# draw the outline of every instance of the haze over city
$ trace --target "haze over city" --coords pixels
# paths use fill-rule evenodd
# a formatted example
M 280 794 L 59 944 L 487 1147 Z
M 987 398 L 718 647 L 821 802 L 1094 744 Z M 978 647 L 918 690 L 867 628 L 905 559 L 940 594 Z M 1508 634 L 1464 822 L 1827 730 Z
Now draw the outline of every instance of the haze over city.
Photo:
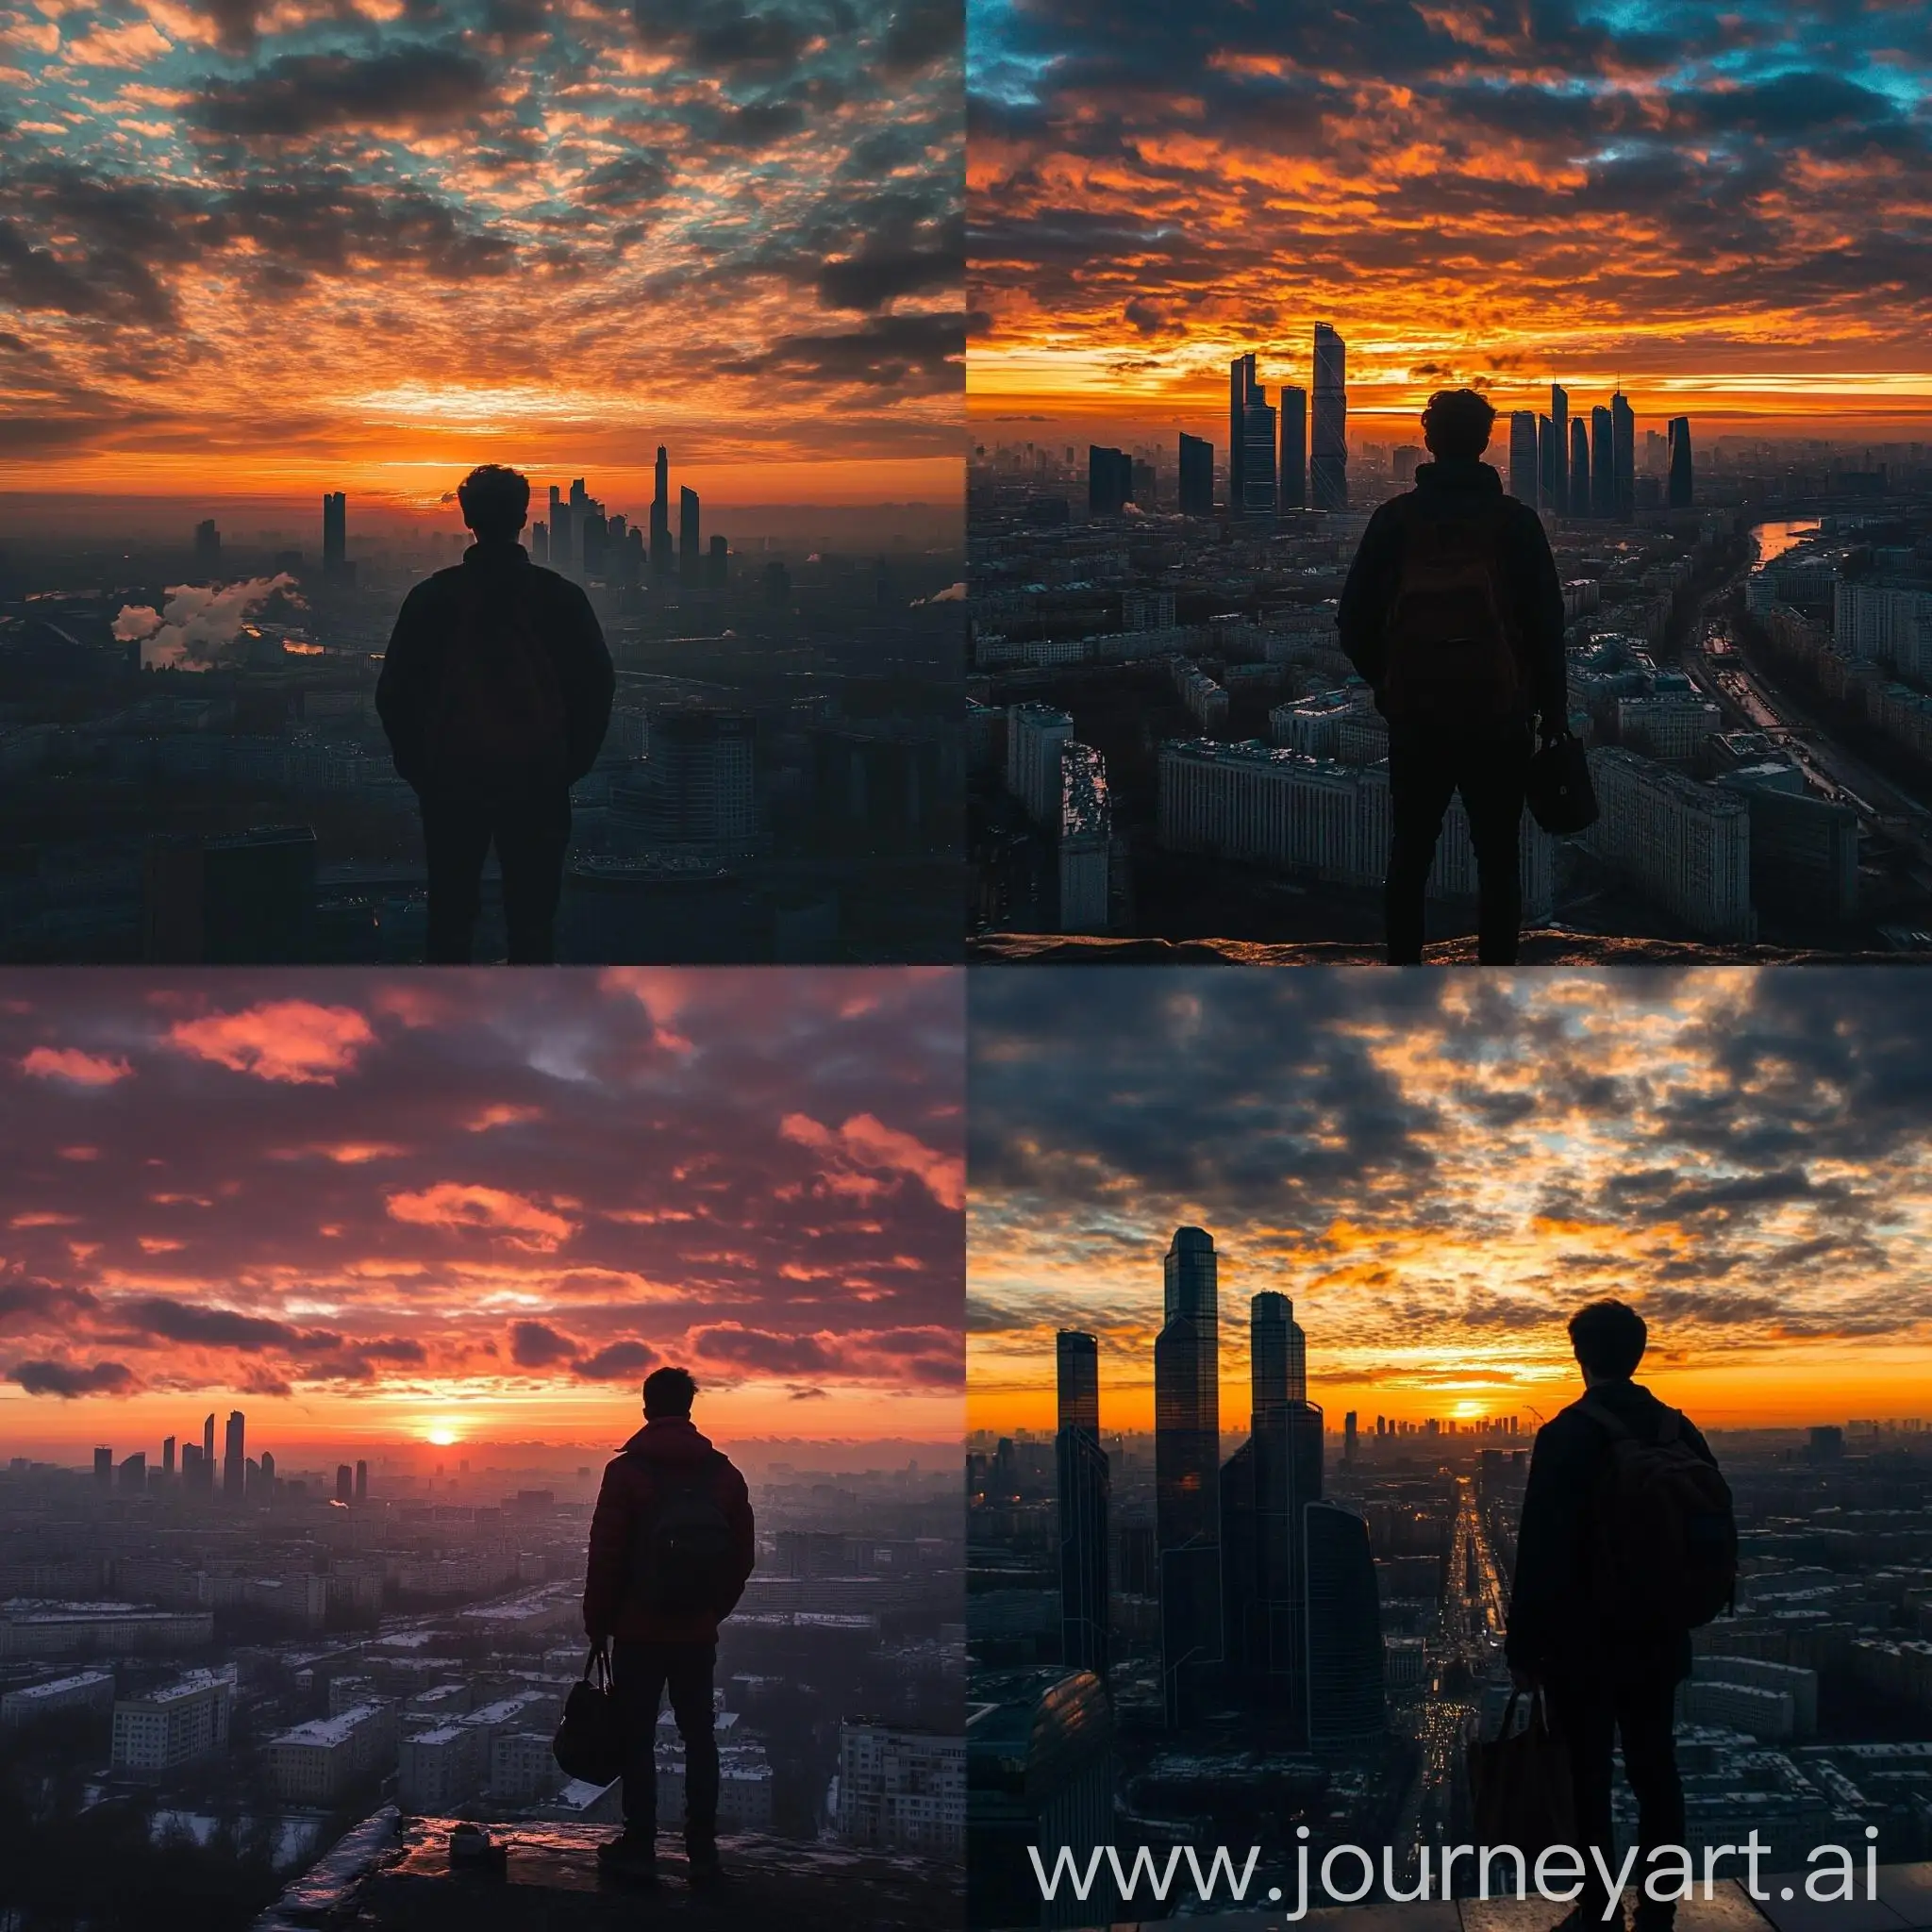
M 1068 0 L 974 0 L 970 31 L 971 409 L 979 437 L 1212 432 L 1231 355 L 1258 349 L 1263 381 L 1307 384 L 1309 325 L 1329 321 L 1349 342 L 1350 415 L 1381 434 L 1408 427 L 1430 391 L 1467 383 L 1488 390 L 1502 409 L 1529 407 L 1552 378 L 1583 391 L 1624 390 L 1642 420 L 1693 414 L 1707 432 L 1922 437 L 1931 393 L 1922 180 L 1931 142 L 1927 51 L 1908 8 L 1771 5 L 1422 8 L 1384 0 L 1341 14 L 1312 7 L 1090 9 Z
M 1291 1298 L 1332 1426 L 1347 1409 L 1413 1424 L 1553 1413 L 1575 1390 L 1562 1319 L 1592 1295 L 1626 1296 L 1652 1324 L 1645 1379 L 1716 1428 L 1784 1427 L 1914 1415 L 1928 1366 L 1924 1002 L 1915 974 L 1623 971 L 1452 980 L 1335 973 L 1116 972 L 1071 984 L 1047 970 L 974 975 L 968 1419 L 976 1432 L 1053 1427 L 1055 1329 L 1080 1328 L 1099 1337 L 1103 1430 L 1145 1430 L 1152 1424 L 1153 1338 L 1162 1319 L 1161 1257 L 1175 1224 L 1213 1229 L 1227 1308 L 1266 1289 Z M 1223 1417 L 1235 1427 L 1247 1410 L 1246 1323 L 1227 1320 L 1222 1341 Z
M 961 998 L 956 976 L 640 971 L 515 977 L 322 973 L 14 975 L 1 1009 L 0 1437 L 11 1453 L 78 1462 L 98 1442 L 156 1454 L 164 1437 L 197 1438 L 204 1410 L 245 1410 L 251 1448 L 391 1446 L 408 1461 L 442 1448 L 523 1461 L 533 1442 L 617 1444 L 635 1425 L 641 1375 L 668 1358 L 693 1367 L 716 1434 L 766 1440 L 758 1462 L 827 1463 L 784 1445 L 838 1437 L 865 1466 L 958 1437 Z

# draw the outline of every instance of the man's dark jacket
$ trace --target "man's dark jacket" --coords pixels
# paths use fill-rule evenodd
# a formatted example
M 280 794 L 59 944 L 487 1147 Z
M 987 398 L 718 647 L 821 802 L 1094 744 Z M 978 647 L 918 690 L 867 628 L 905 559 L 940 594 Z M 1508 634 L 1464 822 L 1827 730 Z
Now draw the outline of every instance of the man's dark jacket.
M 686 1418 L 659 1418 L 649 1421 L 607 1466 L 591 1524 L 583 1611 L 586 1633 L 595 1641 L 611 1636 L 631 1642 L 715 1643 L 719 1622 L 736 1607 L 755 1562 L 755 1523 L 743 1477 Z M 694 1466 L 709 1463 L 710 1492 L 732 1533 L 732 1561 L 718 1598 L 703 1611 L 671 1614 L 650 1609 L 640 1601 L 635 1572 L 639 1548 L 665 1494 L 688 1482 Z
M 1546 724 L 1559 724 L 1567 712 L 1561 587 L 1550 545 L 1536 511 L 1504 493 L 1498 471 L 1480 460 L 1441 460 L 1420 464 L 1415 475 L 1415 509 L 1451 518 L 1501 508 L 1500 564 L 1526 686 L 1525 708 L 1537 711 Z M 1341 646 L 1360 675 L 1380 694 L 1386 670 L 1387 626 L 1401 574 L 1401 520 L 1407 513 L 1407 495 L 1383 503 L 1373 515 L 1356 554 L 1340 602 L 1337 620 Z
M 431 738 L 447 652 L 460 647 L 464 630 L 463 597 L 474 587 L 480 587 L 486 606 L 519 603 L 531 631 L 548 649 L 563 699 L 567 747 L 564 769 L 544 770 L 541 750 L 533 746 L 532 768 L 520 775 L 569 786 L 587 774 L 596 758 L 608 725 L 614 692 L 614 671 L 597 619 L 582 589 L 553 571 L 532 564 L 521 544 L 477 544 L 458 563 L 415 585 L 404 602 L 386 652 L 375 700 L 400 775 L 420 792 L 447 775 L 434 772 Z
M 1674 1682 L 1690 1676 L 1691 1654 L 1689 1631 L 1647 1634 L 1612 1626 L 1598 1614 L 1590 1590 L 1589 1571 L 1595 1524 L 1595 1486 L 1612 1446 L 1609 1433 L 1584 1412 L 1583 1401 L 1607 1408 L 1639 1440 L 1657 1441 L 1669 1410 L 1641 1385 L 1624 1380 L 1603 1382 L 1557 1414 L 1536 1436 L 1522 1513 L 1505 1651 L 1511 1667 L 1557 1675 L 1581 1675 L 1627 1681 L 1666 1674 Z M 1680 1424 L 1681 1440 L 1714 1468 L 1717 1463 L 1705 1440 L 1687 1418 Z

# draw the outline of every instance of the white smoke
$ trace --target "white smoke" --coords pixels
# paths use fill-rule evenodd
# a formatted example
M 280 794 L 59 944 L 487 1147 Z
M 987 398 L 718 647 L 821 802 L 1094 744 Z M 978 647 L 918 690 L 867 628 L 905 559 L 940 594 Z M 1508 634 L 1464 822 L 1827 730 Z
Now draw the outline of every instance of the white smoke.
M 234 652 L 243 625 L 278 591 L 297 602 L 294 578 L 284 572 L 274 576 L 240 580 L 225 585 L 187 585 L 168 588 L 162 610 L 146 606 L 125 606 L 113 624 L 113 636 L 121 641 L 140 641 L 142 669 L 168 668 L 193 671 L 208 669 Z
M 966 601 L 967 586 L 962 580 L 935 592 L 930 598 L 914 599 L 911 608 L 917 608 L 924 605 Z

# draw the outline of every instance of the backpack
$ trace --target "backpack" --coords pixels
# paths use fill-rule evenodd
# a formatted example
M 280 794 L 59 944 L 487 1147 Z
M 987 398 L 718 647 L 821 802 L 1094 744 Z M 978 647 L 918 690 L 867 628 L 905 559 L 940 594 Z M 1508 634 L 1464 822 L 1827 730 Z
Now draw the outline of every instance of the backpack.
M 1524 682 L 1505 591 L 1501 551 L 1505 513 L 1501 502 L 1470 514 L 1447 515 L 1430 509 L 1425 499 L 1413 492 L 1400 499 L 1401 556 L 1387 621 L 1382 698 L 1391 721 L 1462 725 L 1505 718 L 1524 708 Z
M 716 1494 L 716 1476 L 729 1463 L 716 1451 L 675 1476 L 661 1476 L 654 1506 L 632 1549 L 632 1584 L 636 1599 L 647 1612 L 673 1615 L 711 1614 L 729 1597 L 733 1579 L 733 1534 Z
M 568 769 L 568 717 L 561 675 L 540 632 L 526 586 L 482 582 L 480 573 L 466 565 L 458 571 L 451 619 L 426 743 L 428 770 L 438 773 L 530 768 L 561 772 Z
M 1607 1406 L 1585 1399 L 1577 1407 L 1609 1436 L 1608 1449 L 1599 1462 L 1594 1485 L 1589 1583 L 1594 1611 L 1605 1624 L 1635 1634 L 1687 1631 L 1711 1622 L 1733 1599 L 1737 1575 L 1738 1539 L 1731 1495 L 1723 1475 L 1684 1439 L 1682 1413 L 1669 1409 L 1656 1441 L 1640 1439 Z

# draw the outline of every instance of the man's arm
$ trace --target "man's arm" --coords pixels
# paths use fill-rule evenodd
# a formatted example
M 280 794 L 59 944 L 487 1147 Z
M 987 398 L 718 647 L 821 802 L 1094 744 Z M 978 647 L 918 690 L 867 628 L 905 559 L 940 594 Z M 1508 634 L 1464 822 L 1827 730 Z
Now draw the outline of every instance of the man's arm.
M 1371 686 L 1379 688 L 1386 667 L 1386 625 L 1399 561 L 1398 498 L 1380 506 L 1373 515 L 1353 559 L 1338 607 L 1337 625 L 1341 648 L 1358 673 Z
M 1550 735 L 1566 721 L 1568 708 L 1562 590 L 1551 546 L 1540 518 L 1526 508 L 1519 519 L 1520 541 L 1518 621 L 1528 658 L 1532 696 L 1545 736 Z
M 1533 1671 L 1541 1665 L 1549 1648 L 1550 1628 L 1561 1602 L 1569 1552 L 1564 1488 L 1557 1449 L 1547 1429 L 1539 1434 L 1534 1444 L 1519 1525 L 1515 1567 L 1506 1624 L 1506 1658 L 1513 1670 Z
M 585 1631 L 594 1643 L 608 1638 L 614 1632 L 625 1594 L 632 1527 L 630 1499 L 619 1460 L 607 1466 L 591 1525 L 583 1610 Z
M 391 750 L 398 774 L 413 786 L 421 781 L 433 683 L 433 647 L 427 617 L 426 584 L 418 584 L 405 598 L 387 646 L 375 691 L 375 708 Z
M 593 608 L 581 590 L 574 586 L 570 603 L 571 631 L 566 652 L 564 676 L 572 783 L 583 777 L 593 766 L 608 730 L 614 696 L 614 668 Z
M 732 1583 L 726 1600 L 717 1612 L 721 1618 L 730 1613 L 741 1597 L 745 1584 L 755 1566 L 756 1551 L 754 1516 L 743 1477 L 734 1467 L 729 1472 L 724 1510 L 732 1537 Z

